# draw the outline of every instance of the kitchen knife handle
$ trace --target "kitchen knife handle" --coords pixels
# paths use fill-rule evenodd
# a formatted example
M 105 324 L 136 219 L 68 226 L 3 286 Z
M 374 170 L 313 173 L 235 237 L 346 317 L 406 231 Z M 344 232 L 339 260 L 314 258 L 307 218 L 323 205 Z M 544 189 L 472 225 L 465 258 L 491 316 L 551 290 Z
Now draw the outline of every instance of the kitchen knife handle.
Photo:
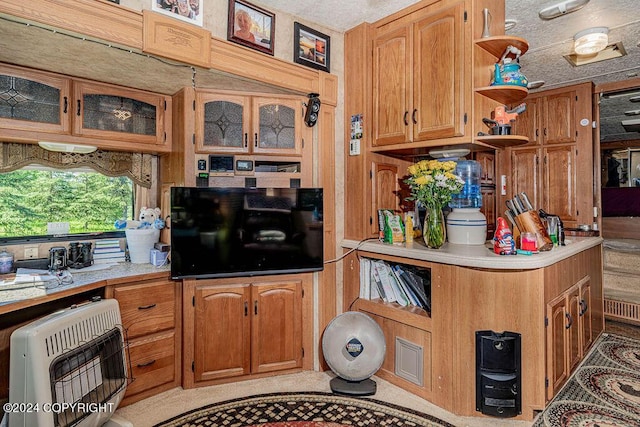
M 533 210 L 533 207 L 528 197 L 525 192 L 521 192 L 523 193 L 520 193 L 520 196 L 525 205 L 525 207 L 529 210 Z

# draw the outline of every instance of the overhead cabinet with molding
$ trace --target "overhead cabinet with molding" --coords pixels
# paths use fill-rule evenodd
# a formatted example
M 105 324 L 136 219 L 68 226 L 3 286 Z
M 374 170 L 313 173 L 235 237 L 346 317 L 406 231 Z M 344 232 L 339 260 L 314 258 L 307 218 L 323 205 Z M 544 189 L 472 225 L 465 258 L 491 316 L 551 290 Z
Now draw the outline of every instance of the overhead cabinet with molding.
M 303 105 L 304 99 L 296 96 L 276 95 L 255 96 L 246 94 L 203 91 L 196 91 L 196 151 L 202 153 L 268 154 L 301 156 L 303 147 L 304 110 Z
M 373 43 L 373 100 L 374 146 L 406 143 L 461 136 L 465 134 L 466 112 L 464 88 L 465 23 L 466 19 L 465 2 L 460 2 L 444 8 L 438 5 L 426 7 L 418 12 L 397 19 L 376 28 Z
M 137 149 L 144 152 L 166 152 L 171 150 L 171 98 L 159 94 L 86 80 L 74 79 L 65 76 L 3 64 L 0 64 L 0 91 L 8 95 L 0 103 L 0 125 L 7 140 L 31 141 L 36 142 L 40 140 L 96 145 L 108 149 Z

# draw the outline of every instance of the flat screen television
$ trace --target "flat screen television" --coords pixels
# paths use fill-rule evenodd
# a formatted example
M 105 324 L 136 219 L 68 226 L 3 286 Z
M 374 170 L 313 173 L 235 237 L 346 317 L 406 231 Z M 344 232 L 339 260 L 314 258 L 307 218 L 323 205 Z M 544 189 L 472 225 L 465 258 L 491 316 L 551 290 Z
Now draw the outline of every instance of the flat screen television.
M 173 279 L 190 278 L 208 278 L 261 275 L 318 271 L 323 269 L 323 192 L 321 188 L 237 188 L 171 187 L 171 275 Z

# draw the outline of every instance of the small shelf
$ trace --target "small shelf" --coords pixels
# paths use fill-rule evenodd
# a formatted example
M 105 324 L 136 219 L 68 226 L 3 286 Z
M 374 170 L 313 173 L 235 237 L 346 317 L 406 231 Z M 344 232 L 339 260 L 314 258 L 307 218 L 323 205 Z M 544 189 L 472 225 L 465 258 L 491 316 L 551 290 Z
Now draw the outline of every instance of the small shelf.
M 522 101 L 528 94 L 528 89 L 525 87 L 513 85 L 496 85 L 494 86 L 489 86 L 477 88 L 476 87 L 475 92 L 503 104 L 509 104 Z
M 501 58 L 508 46 L 511 45 L 521 50 L 521 55 L 524 55 L 527 51 L 529 47 L 528 43 L 524 38 L 502 35 L 489 37 L 475 40 L 475 44 L 491 54 L 498 59 Z
M 420 329 L 431 332 L 432 328 L 432 321 L 428 312 L 421 308 L 413 306 L 403 307 L 396 303 L 387 303 L 379 299 L 372 300 L 358 299 L 355 303 L 353 308 L 357 310 L 366 312 L 386 318 Z
M 493 146 L 497 148 L 506 148 L 512 146 L 524 145 L 530 141 L 526 136 L 514 135 L 488 135 L 486 136 L 479 136 L 475 137 L 476 141 Z

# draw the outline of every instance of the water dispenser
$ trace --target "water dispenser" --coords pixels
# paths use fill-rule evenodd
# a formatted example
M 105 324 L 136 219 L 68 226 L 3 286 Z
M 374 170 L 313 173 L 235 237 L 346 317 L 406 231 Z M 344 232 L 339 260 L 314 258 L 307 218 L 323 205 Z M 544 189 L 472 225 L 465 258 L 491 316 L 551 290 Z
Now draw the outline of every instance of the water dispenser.
M 487 226 L 486 218 L 480 210 L 482 203 L 482 198 L 480 182 L 481 172 L 481 164 L 473 160 L 460 160 L 457 163 L 454 173 L 464 180 L 464 186 L 460 193 L 453 196 L 449 206 L 452 210 L 447 217 L 447 234 L 449 243 L 458 244 L 476 245 L 484 244 L 486 240 Z

